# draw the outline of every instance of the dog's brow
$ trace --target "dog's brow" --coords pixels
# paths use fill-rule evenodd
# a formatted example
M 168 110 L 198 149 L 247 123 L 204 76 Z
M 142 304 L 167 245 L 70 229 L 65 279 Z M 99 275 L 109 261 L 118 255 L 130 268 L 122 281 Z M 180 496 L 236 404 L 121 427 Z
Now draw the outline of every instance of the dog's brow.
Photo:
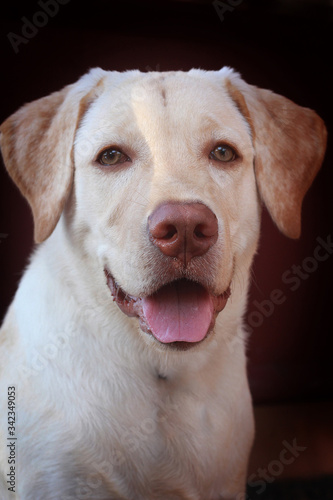
M 167 105 L 166 92 L 165 88 L 162 88 L 161 90 L 161 94 L 163 101 L 163 105 L 165 106 Z

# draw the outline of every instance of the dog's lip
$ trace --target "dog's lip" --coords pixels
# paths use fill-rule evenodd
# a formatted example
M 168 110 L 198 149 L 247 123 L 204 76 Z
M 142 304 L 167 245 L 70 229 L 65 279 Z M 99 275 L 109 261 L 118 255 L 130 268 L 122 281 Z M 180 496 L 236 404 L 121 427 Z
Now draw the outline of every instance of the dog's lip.
M 172 284 L 177 281 L 182 281 L 178 279 L 172 280 L 159 286 L 157 290 L 153 290 L 152 294 L 148 294 L 141 296 L 134 296 L 125 292 L 115 279 L 108 269 L 104 268 L 104 272 L 107 280 L 107 284 L 111 292 L 113 299 L 123 313 L 130 317 L 139 317 L 140 328 L 146 333 L 155 337 L 158 342 L 162 343 L 151 330 L 145 316 L 143 309 L 143 303 L 145 299 L 147 299 L 157 293 L 165 287 Z M 199 343 L 207 337 L 214 328 L 216 318 L 219 312 L 223 310 L 231 294 L 231 284 L 227 287 L 225 291 L 218 295 L 214 294 L 210 291 L 200 282 L 183 279 L 183 281 L 191 282 L 196 286 L 200 286 L 209 295 L 213 308 L 213 312 L 210 323 L 205 336 L 201 340 L 191 342 L 181 341 L 169 342 L 167 345 L 181 350 L 185 350 L 190 347 Z
M 137 314 L 134 310 L 134 306 L 137 302 L 141 300 L 140 297 L 137 297 L 127 294 L 116 281 L 112 274 L 106 269 L 103 269 L 107 279 L 107 284 L 111 292 L 113 299 L 117 304 L 122 311 L 129 316 L 137 316 Z

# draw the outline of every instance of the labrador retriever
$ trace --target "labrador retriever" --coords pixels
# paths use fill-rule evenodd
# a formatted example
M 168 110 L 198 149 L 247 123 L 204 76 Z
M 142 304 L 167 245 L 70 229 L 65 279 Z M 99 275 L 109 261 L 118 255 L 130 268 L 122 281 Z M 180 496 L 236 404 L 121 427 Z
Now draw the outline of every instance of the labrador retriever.
M 323 160 L 326 138 L 325 126 L 316 113 L 270 91 L 248 85 L 234 70 L 173 72 L 106 71 L 96 68 L 65 89 L 23 106 L 1 125 L 1 149 L 7 171 L 28 201 L 33 213 L 36 246 L 0 332 L 1 396 L 0 492 L 2 500 L 237 500 L 244 499 L 248 458 L 253 439 L 254 425 L 246 369 L 246 333 L 242 320 L 246 306 L 251 264 L 258 242 L 261 208 L 263 202 L 280 230 L 293 239 L 300 235 L 302 201 Z

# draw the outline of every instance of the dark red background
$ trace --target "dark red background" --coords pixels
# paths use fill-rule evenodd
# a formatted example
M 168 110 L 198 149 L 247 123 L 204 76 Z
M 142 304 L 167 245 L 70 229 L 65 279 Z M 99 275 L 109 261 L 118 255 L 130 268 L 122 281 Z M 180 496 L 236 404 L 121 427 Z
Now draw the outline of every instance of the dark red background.
M 65 5 L 59 5 L 59 12 L 48 20 L 26 44 L 20 44 L 16 55 L 7 37 L 9 31 L 21 36 L 24 23 L 22 17 L 32 20 L 37 12 L 42 10 L 38 3 L 18 1 L 2 6 L 0 44 L 3 54 L 1 62 L 1 121 L 24 103 L 48 94 L 75 80 L 91 67 L 99 66 L 112 70 L 140 69 L 144 71 L 199 68 L 218 69 L 225 65 L 236 68 L 248 82 L 284 95 L 301 105 L 313 108 L 323 117 L 329 129 L 332 123 L 331 95 L 333 86 L 330 72 L 332 39 L 332 8 L 327 1 L 230 1 L 229 5 L 239 5 L 226 13 L 222 22 L 211 1 L 136 1 L 116 2 L 99 0 L 83 2 L 71 0 Z M 282 274 L 313 254 L 318 235 L 325 240 L 332 231 L 332 151 L 329 147 L 324 166 L 306 198 L 303 209 L 302 238 L 298 241 L 289 240 L 278 232 L 265 211 L 260 249 L 255 261 L 248 313 L 244 319 L 257 318 L 258 304 L 268 300 L 273 289 L 282 290 L 285 301 L 273 309 L 265 302 L 269 317 L 262 316 L 262 324 L 253 329 L 249 342 L 249 373 L 252 392 L 256 402 L 333 398 L 332 349 L 332 298 L 333 256 L 318 265 L 318 269 L 302 280 L 298 289 L 293 292 L 282 280 Z M 2 167 L 0 177 L 0 312 L 1 319 L 12 298 L 32 247 L 32 221 L 29 209 Z

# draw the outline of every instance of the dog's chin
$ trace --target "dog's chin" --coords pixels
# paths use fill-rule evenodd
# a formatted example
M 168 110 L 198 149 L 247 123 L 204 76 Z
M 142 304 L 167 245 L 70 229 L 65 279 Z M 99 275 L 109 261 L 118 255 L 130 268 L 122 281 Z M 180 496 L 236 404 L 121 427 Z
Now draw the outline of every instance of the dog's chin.
M 201 343 L 212 333 L 218 313 L 224 309 L 230 296 L 230 285 L 223 293 L 216 295 L 210 292 L 204 285 L 199 282 L 183 278 L 166 283 L 149 295 L 135 297 L 126 293 L 116 281 L 110 272 L 106 269 L 104 270 L 107 280 L 107 284 L 116 303 L 122 312 L 128 316 L 137 317 L 139 321 L 140 329 L 146 334 L 154 338 L 159 344 L 172 349 L 187 350 Z

